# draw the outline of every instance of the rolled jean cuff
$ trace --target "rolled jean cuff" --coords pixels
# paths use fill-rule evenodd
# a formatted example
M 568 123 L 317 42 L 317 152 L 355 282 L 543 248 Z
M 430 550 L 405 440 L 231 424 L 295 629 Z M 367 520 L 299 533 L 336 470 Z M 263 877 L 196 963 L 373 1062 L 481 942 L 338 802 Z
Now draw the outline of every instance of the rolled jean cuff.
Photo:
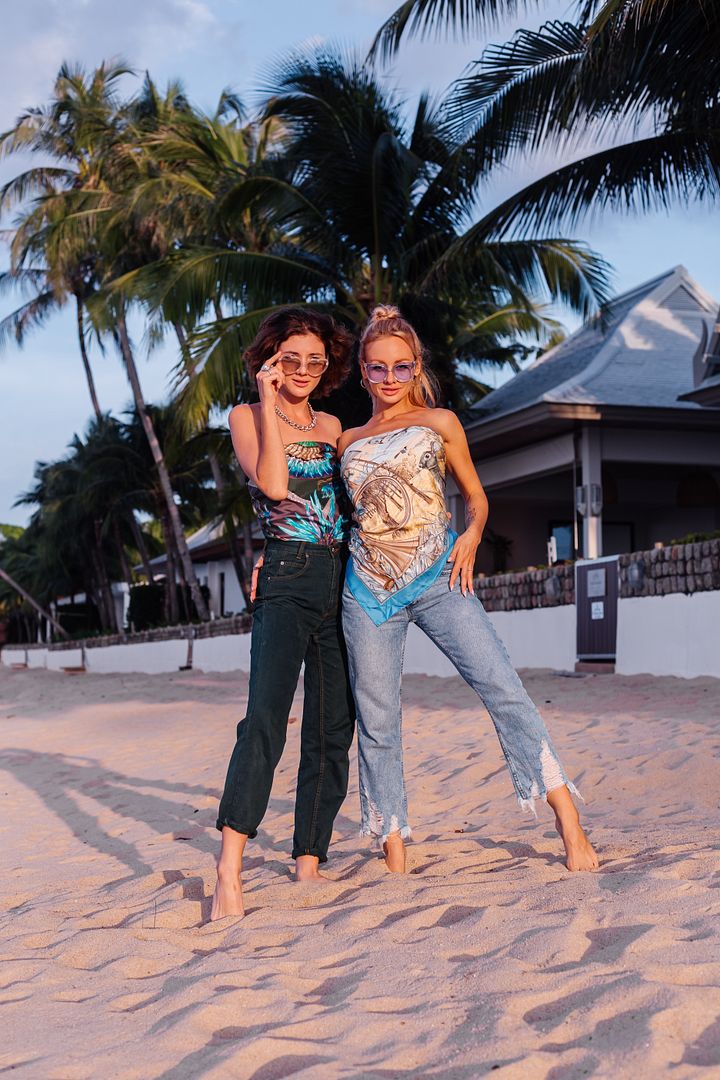
M 253 829 L 249 828 L 227 818 L 218 818 L 216 822 L 216 829 L 220 831 L 225 827 L 231 828 L 234 831 L 245 835 L 250 839 L 254 839 L 257 835 L 257 828 Z
M 321 864 L 328 862 L 327 851 L 321 851 L 318 847 L 310 848 L 300 848 L 294 845 L 291 858 L 295 861 L 298 857 L 305 856 L 313 856 L 318 858 Z

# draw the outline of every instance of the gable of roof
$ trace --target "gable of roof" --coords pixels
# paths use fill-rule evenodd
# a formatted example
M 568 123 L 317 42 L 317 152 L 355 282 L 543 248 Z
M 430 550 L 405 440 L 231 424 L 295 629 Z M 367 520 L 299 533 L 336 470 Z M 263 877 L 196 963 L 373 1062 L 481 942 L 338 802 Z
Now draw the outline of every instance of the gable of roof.
M 476 423 L 545 402 L 652 407 L 699 408 L 691 402 L 678 401 L 679 396 L 693 387 L 693 364 L 698 350 L 704 350 L 709 330 L 716 316 L 718 305 L 690 276 L 683 266 L 679 266 L 612 300 L 604 317 L 597 317 L 479 402 L 469 414 L 470 423 Z

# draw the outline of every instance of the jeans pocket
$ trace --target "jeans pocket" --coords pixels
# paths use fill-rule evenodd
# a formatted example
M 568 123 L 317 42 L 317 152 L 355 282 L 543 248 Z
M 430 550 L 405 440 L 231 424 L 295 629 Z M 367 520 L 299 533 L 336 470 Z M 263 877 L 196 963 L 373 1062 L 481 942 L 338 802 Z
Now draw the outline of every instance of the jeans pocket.
M 267 565 L 267 582 L 275 581 L 285 582 L 294 580 L 302 576 L 307 568 L 309 560 L 308 553 L 294 555 L 282 558 L 273 557 Z

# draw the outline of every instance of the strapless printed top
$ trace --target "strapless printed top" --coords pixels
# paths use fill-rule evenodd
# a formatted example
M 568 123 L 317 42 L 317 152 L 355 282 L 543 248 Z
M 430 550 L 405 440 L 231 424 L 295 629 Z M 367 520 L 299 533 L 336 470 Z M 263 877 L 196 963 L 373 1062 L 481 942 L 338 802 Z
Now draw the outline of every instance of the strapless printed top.
M 349 506 L 342 482 L 335 447 L 329 443 L 313 441 L 300 441 L 285 446 L 289 475 L 287 496 L 281 500 L 272 500 L 254 484 L 248 481 L 248 490 L 263 533 L 267 539 L 293 540 L 324 544 L 347 541 L 350 525 Z
M 349 545 L 351 557 L 346 580 L 353 595 L 377 626 L 414 600 L 438 578 L 456 537 L 449 527 L 445 499 L 446 458 L 443 440 L 432 428 L 420 425 L 412 426 L 357 440 L 346 449 L 341 460 L 341 474 L 353 506 L 353 524 Z

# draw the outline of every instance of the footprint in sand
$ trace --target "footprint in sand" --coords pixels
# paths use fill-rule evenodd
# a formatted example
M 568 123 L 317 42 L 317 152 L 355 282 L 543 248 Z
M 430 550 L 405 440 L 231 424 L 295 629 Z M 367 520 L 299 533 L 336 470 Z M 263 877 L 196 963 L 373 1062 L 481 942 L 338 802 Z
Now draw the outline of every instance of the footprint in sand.
M 113 1011 L 120 1012 L 134 1012 L 157 998 L 156 994 L 131 993 L 123 995 L 115 999 L 110 1003 L 110 1007 Z
M 55 940 L 55 933 L 43 933 L 30 935 L 22 938 L 21 942 L 24 947 L 30 949 L 44 949 L 51 945 Z
M 92 999 L 94 995 L 74 988 L 73 989 L 57 992 L 52 995 L 52 1000 L 59 1002 L 77 1003 L 81 1003 Z
M 115 966 L 124 978 L 136 980 L 151 978 L 167 973 L 177 967 L 179 961 L 168 962 L 168 958 L 156 959 L 145 957 L 134 957 L 119 960 Z

